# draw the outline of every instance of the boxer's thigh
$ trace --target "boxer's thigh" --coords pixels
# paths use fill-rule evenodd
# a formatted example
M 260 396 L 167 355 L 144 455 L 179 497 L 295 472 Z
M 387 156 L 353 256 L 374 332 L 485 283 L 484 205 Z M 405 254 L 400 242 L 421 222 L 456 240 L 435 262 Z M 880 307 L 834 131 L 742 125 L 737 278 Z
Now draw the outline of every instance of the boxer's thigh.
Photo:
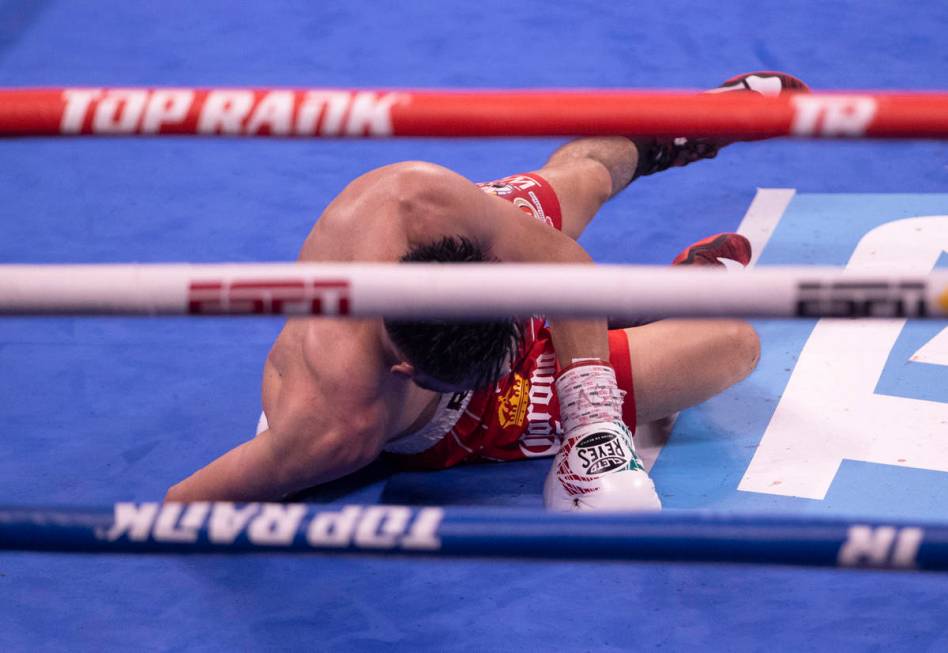
M 569 163 L 541 169 L 535 173 L 539 175 L 550 183 L 559 201 L 562 217 L 562 232 L 574 239 L 578 239 L 603 204 L 608 199 L 611 186 L 611 180 L 606 169 L 600 163 L 587 159 L 581 159 Z
M 759 342 L 756 332 L 748 323 L 737 320 L 664 320 L 644 326 L 624 329 L 628 340 L 638 422 L 642 423 L 664 417 L 707 400 L 744 378 L 755 368 L 759 355 Z

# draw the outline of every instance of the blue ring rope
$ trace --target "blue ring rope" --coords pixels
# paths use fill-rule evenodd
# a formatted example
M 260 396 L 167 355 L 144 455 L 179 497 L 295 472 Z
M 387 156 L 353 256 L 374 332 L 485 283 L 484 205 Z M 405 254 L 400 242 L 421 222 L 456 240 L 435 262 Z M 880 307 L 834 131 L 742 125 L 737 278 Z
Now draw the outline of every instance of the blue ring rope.
M 388 505 L 350 506 L 216 502 L 183 504 L 121 503 L 102 508 L 0 508 L 0 549 L 26 551 L 195 554 L 200 553 L 366 553 L 375 554 L 562 559 L 748 563 L 931 570 L 948 571 L 948 525 L 943 524 L 701 512 L 672 512 L 628 514 L 577 513 L 555 514 L 541 511 L 392 506 Z

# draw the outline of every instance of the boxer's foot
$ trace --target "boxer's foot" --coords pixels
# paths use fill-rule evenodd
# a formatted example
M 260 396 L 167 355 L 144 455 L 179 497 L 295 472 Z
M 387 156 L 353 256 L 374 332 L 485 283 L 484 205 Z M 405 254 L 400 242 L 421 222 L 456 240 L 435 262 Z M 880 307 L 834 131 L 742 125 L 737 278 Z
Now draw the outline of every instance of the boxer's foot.
M 697 265 L 726 267 L 720 259 L 725 259 L 734 261 L 745 267 L 750 263 L 752 253 L 750 241 L 744 236 L 734 233 L 721 233 L 706 238 L 688 247 L 674 258 L 672 265 Z
M 720 149 L 734 141 L 717 138 L 693 138 L 680 137 L 676 138 L 633 138 L 639 152 L 639 160 L 635 177 L 649 175 L 674 167 L 681 167 L 702 159 L 714 158 Z M 751 92 L 766 96 L 776 96 L 786 92 L 809 92 L 809 87 L 799 79 L 789 74 L 778 72 L 762 71 L 738 75 L 727 80 L 718 88 L 707 91 L 708 93 Z

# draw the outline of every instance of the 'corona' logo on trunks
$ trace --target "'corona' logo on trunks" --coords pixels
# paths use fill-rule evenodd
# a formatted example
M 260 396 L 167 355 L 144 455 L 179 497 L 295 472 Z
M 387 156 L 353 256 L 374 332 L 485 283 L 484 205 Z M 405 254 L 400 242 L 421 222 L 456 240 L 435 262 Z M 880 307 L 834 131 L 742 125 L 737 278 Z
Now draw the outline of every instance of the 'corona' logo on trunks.
M 575 454 L 581 462 L 584 473 L 590 475 L 601 474 L 628 466 L 629 460 L 619 438 L 616 433 L 604 432 L 597 432 L 582 438 L 576 445 L 574 449 Z
M 519 427 L 523 425 L 528 406 L 528 394 L 530 386 L 529 381 L 519 374 L 515 372 L 513 382 L 506 392 L 498 398 L 498 420 L 501 427 L 506 428 L 513 426 Z
M 551 403 L 554 397 L 553 385 L 556 371 L 556 358 L 554 353 L 544 353 L 537 357 L 537 366 L 530 376 L 527 395 L 529 402 L 527 409 L 527 429 L 521 437 L 519 443 L 521 451 L 526 457 L 539 457 L 553 455 L 559 450 L 561 425 L 551 412 Z
M 346 280 L 309 280 L 297 279 L 271 280 L 235 279 L 227 281 L 195 281 L 190 284 L 188 299 L 188 312 L 192 314 L 251 314 L 348 315 L 350 311 L 350 283 Z
M 331 90 L 312 91 L 227 89 L 216 90 L 162 89 L 113 89 L 78 88 L 63 90 L 64 104 L 59 130 L 65 134 L 154 134 L 158 133 L 299 136 L 388 136 L 393 134 L 391 108 L 409 100 L 404 93 Z

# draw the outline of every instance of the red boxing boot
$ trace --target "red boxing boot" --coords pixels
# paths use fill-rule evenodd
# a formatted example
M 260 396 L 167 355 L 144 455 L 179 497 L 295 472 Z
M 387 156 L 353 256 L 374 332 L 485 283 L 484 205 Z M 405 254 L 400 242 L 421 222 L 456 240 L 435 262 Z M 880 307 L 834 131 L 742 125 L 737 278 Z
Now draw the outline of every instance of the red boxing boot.
M 714 158 L 720 149 L 734 141 L 715 138 L 690 138 L 681 137 L 672 139 L 664 138 L 633 138 L 640 155 L 635 175 L 636 178 L 665 170 L 671 167 L 680 167 L 702 159 Z M 786 73 L 764 71 L 743 74 L 730 78 L 717 88 L 707 91 L 708 93 L 751 92 L 766 96 L 776 96 L 784 93 L 801 92 L 809 92 L 809 88 L 803 81 Z
M 721 233 L 706 238 L 688 247 L 674 258 L 672 265 L 696 265 L 726 267 L 719 259 L 726 259 L 735 261 L 745 267 L 750 263 L 752 252 L 750 241 L 742 235 L 734 233 Z

